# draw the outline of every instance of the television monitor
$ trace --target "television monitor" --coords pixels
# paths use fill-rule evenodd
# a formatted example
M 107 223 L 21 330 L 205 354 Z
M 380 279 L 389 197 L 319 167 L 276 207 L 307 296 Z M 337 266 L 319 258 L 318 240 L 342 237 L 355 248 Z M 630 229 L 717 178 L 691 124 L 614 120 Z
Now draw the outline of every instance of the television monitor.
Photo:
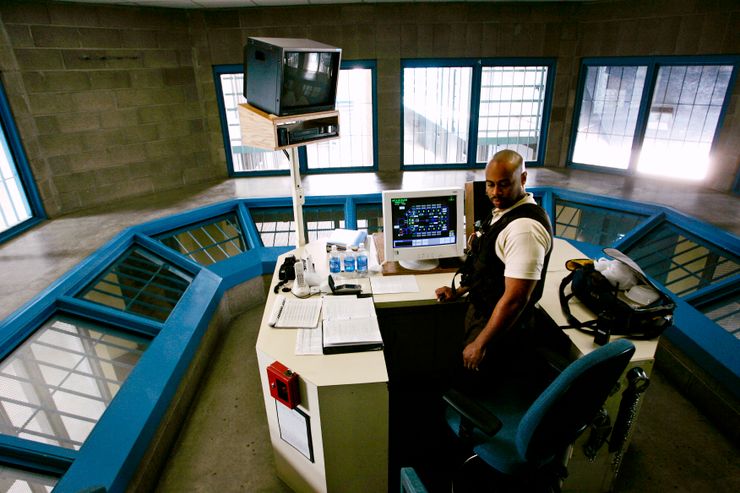
M 244 47 L 244 95 L 249 104 L 270 114 L 280 116 L 311 113 L 335 109 L 337 87 L 342 49 L 307 39 L 281 38 L 248 38 L 247 43 Z
M 438 259 L 463 256 L 465 244 L 464 223 L 464 192 L 461 188 L 443 188 L 423 190 L 399 190 L 383 191 L 382 199 L 385 260 L 398 261 L 402 267 L 411 270 L 431 270 L 439 265 Z

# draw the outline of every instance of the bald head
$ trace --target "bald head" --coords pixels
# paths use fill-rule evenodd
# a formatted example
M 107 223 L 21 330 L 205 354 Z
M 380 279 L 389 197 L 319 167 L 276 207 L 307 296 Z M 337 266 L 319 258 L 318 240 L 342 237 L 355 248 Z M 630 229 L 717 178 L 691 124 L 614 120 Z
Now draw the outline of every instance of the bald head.
M 513 205 L 525 195 L 524 187 L 526 180 L 527 174 L 522 156 L 516 152 L 511 150 L 503 150 L 496 153 L 487 164 L 485 172 L 486 182 L 486 192 L 495 207 L 499 209 L 505 209 Z
M 502 166 L 513 172 L 520 168 L 521 168 L 520 172 L 525 172 L 525 167 L 523 157 L 518 153 L 512 150 L 506 149 L 498 152 L 492 157 L 487 166 L 494 166 L 494 162 L 498 166 Z

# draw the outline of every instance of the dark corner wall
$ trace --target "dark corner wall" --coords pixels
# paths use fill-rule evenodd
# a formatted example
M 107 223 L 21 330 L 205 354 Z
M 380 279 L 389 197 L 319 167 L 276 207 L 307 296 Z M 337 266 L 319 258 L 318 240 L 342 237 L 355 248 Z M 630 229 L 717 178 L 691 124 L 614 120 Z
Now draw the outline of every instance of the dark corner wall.
M 554 99 L 547 144 L 546 166 L 564 167 L 571 130 L 580 58 L 595 56 L 700 55 L 740 53 L 740 3 L 734 0 L 609 0 L 592 2 L 351 4 L 221 10 L 189 10 L 5 0 L 0 7 L 0 72 L 45 207 L 50 217 L 93 206 L 106 205 L 124 198 L 228 178 L 211 65 L 242 63 L 242 46 L 248 36 L 305 37 L 342 47 L 344 59 L 377 59 L 378 71 L 379 171 L 398 171 L 401 151 L 399 139 L 401 110 L 400 63 L 401 58 L 510 57 L 557 57 Z M 736 82 L 716 150 L 714 171 L 704 184 L 721 192 L 730 190 L 740 162 L 740 113 L 737 105 L 740 82 Z

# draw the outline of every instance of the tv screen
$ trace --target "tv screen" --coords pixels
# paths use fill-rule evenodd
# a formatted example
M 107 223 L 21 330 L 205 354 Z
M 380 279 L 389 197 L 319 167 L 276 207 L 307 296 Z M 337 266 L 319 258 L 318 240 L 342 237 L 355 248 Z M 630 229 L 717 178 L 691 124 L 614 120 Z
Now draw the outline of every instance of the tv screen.
M 281 116 L 334 110 L 341 55 L 341 49 L 306 39 L 280 38 L 249 38 L 244 50 L 245 75 L 244 80 L 244 94 L 249 104 L 270 114 Z
M 399 261 L 402 267 L 413 270 L 428 270 L 437 266 L 437 259 L 462 256 L 464 248 L 463 192 L 461 188 L 451 188 L 421 191 L 406 191 L 400 190 L 383 192 L 383 218 L 386 260 Z

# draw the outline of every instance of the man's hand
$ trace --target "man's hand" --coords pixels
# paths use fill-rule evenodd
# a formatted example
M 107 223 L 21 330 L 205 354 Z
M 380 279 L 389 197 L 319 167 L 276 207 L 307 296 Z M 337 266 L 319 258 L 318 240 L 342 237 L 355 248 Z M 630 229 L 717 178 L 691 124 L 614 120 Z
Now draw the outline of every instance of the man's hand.
M 485 346 L 482 346 L 473 341 L 466 346 L 463 351 L 463 362 L 466 369 L 477 371 L 481 362 L 485 356 L 486 351 Z
M 435 295 L 438 301 L 442 302 L 444 301 L 448 301 L 452 300 L 456 298 L 456 293 L 448 286 L 443 286 L 435 290 Z

